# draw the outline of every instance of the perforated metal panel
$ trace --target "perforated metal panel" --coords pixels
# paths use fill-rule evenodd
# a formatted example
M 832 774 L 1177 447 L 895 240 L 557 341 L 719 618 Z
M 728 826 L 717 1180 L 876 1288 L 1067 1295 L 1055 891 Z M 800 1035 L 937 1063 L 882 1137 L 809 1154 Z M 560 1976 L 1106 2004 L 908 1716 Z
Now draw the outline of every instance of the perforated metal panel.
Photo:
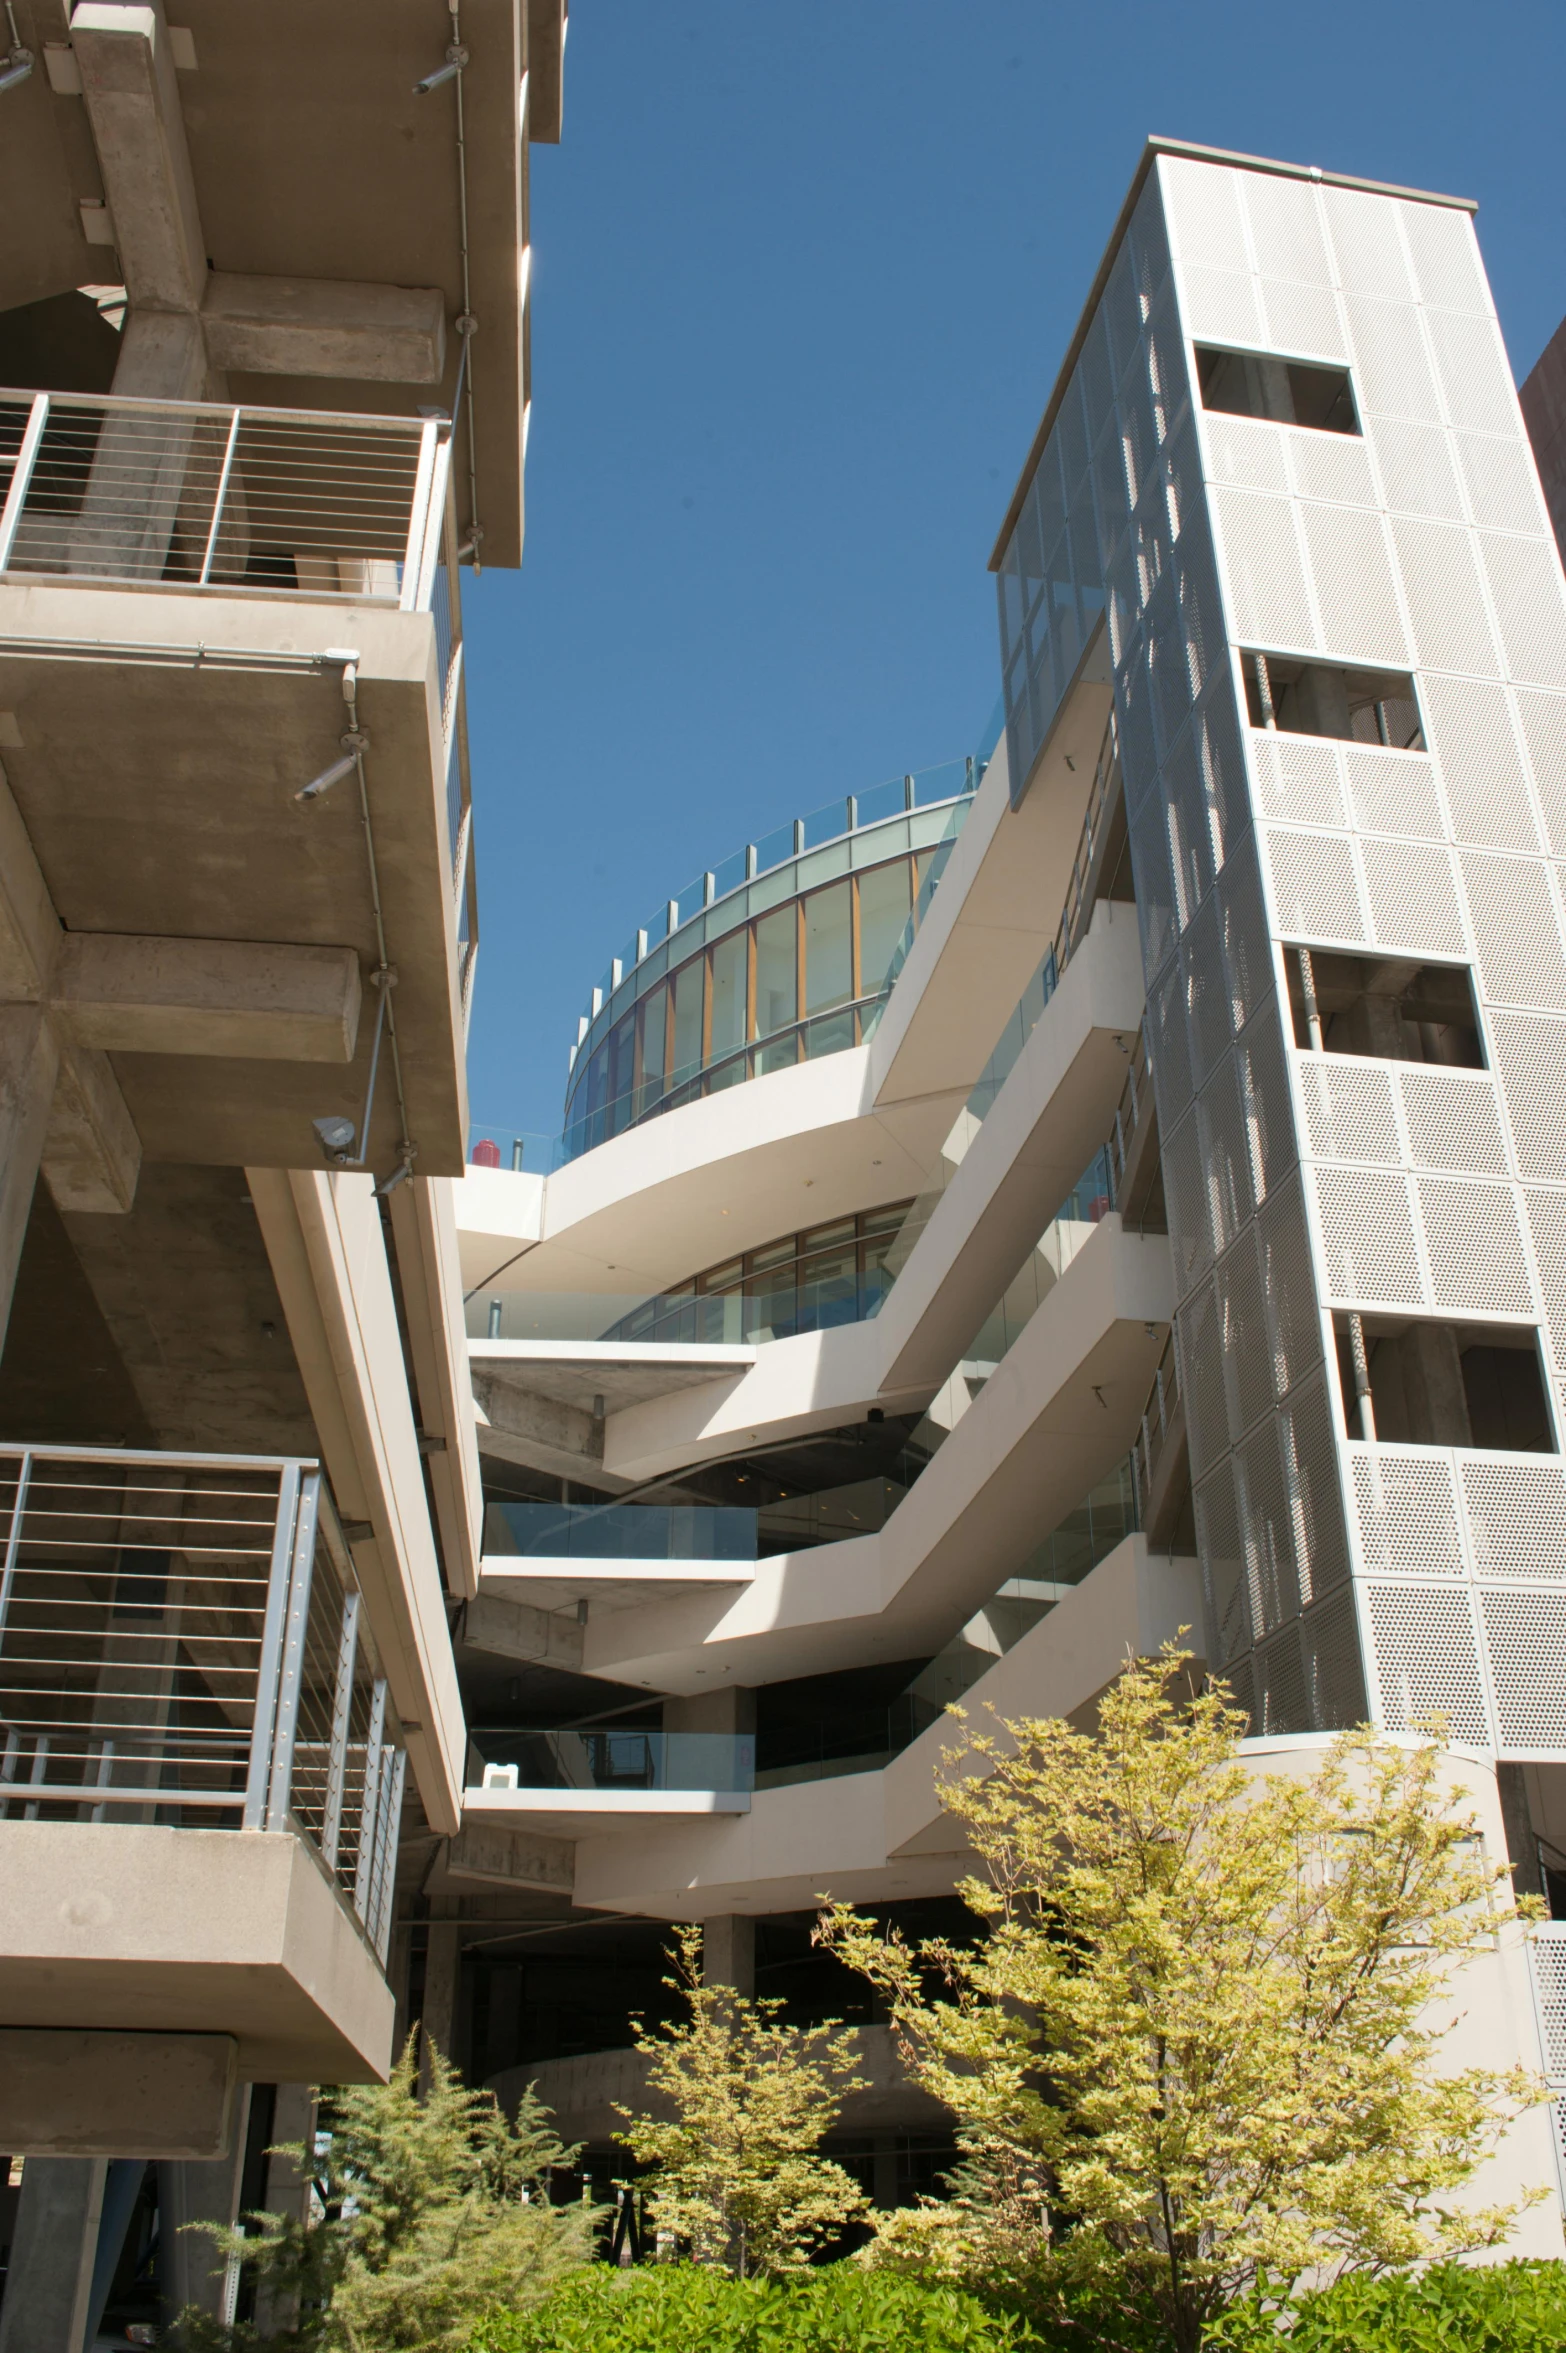
M 1425 1305 L 1425 1290 L 1407 1180 L 1400 1175 L 1367 1170 L 1318 1167 L 1306 1172 L 1314 1191 L 1322 1242 L 1323 1273 L 1329 1299 L 1346 1304 L 1404 1306 L 1417 1311 Z
M 1331 1403 L 1324 1380 L 1320 1377 L 1292 1398 L 1280 1421 L 1284 1463 L 1294 1508 L 1295 1544 L 1302 1597 L 1309 1603 L 1338 1588 L 1349 1575 L 1350 1565 L 1341 1493 L 1337 1477 L 1336 1445 Z
M 1539 2011 L 1545 2068 L 1550 2078 L 1566 2081 L 1566 1923 L 1539 1924 L 1530 1940 L 1532 1964 Z
M 1559 1460 L 1506 1458 L 1490 1459 L 1465 1454 L 1459 1457 L 1460 1476 L 1475 1573 L 1482 1577 L 1521 1578 L 1566 1585 L 1566 1474 Z
M 1234 1453 L 1242 1505 L 1241 1533 L 1246 1555 L 1254 1630 L 1258 1637 L 1297 1617 L 1301 1604 L 1299 1578 L 1295 1561 L 1293 1514 L 1281 1456 L 1279 1425 L 1270 1418 L 1258 1425 Z
M 1374 458 L 1389 509 L 1394 513 L 1463 522 L 1467 511 L 1449 436 L 1437 425 L 1378 418 L 1374 430 Z
M 1357 1617 L 1352 1593 L 1341 1590 L 1305 1613 L 1301 1621 L 1300 1636 L 1310 1699 L 1313 1728 L 1326 1730 L 1345 1729 L 1363 1723 L 1370 1714 L 1360 1653 Z
M 1516 396 L 1494 322 L 1486 315 L 1426 309 L 1424 325 L 1450 422 L 1454 427 L 1483 433 L 1506 434 L 1516 432 Z
M 1251 1215 L 1254 1207 L 1250 1182 L 1250 1153 L 1237 1058 L 1230 1052 L 1198 1098 L 1199 1131 L 1208 1196 L 1210 1224 L 1214 1250 L 1225 1249 Z
M 1313 1730 L 1305 1664 L 1302 1657 L 1299 1626 L 1294 1623 L 1281 1635 L 1258 1646 L 1253 1663 L 1255 1697 L 1253 1705 L 1254 1729 L 1258 1735 L 1275 1737 Z
M 1513 726 L 1510 702 L 1504 687 L 1467 679 L 1432 677 L 1421 682 L 1421 699 L 1428 733 L 1458 841 L 1478 846 L 1537 854 L 1542 846 L 1520 745 Z
M 1415 1183 L 1430 1275 L 1432 1303 L 1439 1309 L 1459 1316 L 1532 1316 L 1536 1309 L 1512 1186 L 1440 1177 L 1422 1177 Z
M 1393 1730 L 1419 1729 L 1442 1718 L 1451 1737 L 1483 1746 L 1491 1745 L 1490 1715 L 1481 1674 L 1470 1597 L 1464 1589 L 1442 1590 L 1411 1585 L 1389 1586 L 1372 1582 L 1365 1588 L 1382 1724 Z
M 1566 1654 L 1566 1595 L 1483 1590 L 1478 1597 L 1493 1692 L 1499 1744 L 1504 1751 L 1566 1754 L 1566 1684 L 1559 1667 Z
M 1412 1160 L 1417 1166 L 1500 1175 L 1507 1174 L 1508 1163 L 1494 1083 L 1490 1075 L 1427 1066 L 1401 1070 L 1398 1083 Z
M 1209 1625 L 1207 1638 L 1209 1658 L 1221 1667 L 1249 1652 L 1252 1640 L 1247 1570 L 1230 1458 L 1225 1459 L 1214 1473 L 1198 1483 L 1194 1491 L 1194 1506 Z
M 1346 747 L 1345 763 L 1352 823 L 1361 831 L 1405 838 L 1440 839 L 1447 833 L 1447 824 L 1431 762 L 1420 754 Z
M 1314 651 L 1319 640 L 1307 582 L 1305 563 L 1296 527 L 1297 505 L 1293 501 L 1235 489 L 1214 488 L 1210 497 L 1220 528 L 1233 626 L 1240 642 L 1283 650 Z
M 1267 827 L 1263 833 L 1263 851 L 1279 933 L 1323 945 L 1337 943 L 1356 945 L 1365 942 L 1367 931 L 1351 843 L 1344 837 Z
M 1370 416 L 1386 416 L 1434 424 L 1444 423 L 1442 404 L 1415 320 L 1399 308 L 1350 295 L 1345 300 L 1356 387 L 1362 409 Z
M 1518 689 L 1515 700 L 1550 849 L 1556 857 L 1566 856 L 1566 696 Z
M 1212 1281 L 1203 1284 L 1181 1310 L 1176 1322 L 1182 1396 L 1185 1402 L 1188 1442 L 1194 1476 L 1199 1479 L 1225 1454 L 1231 1439 L 1222 1362 L 1218 1308 Z
M 1374 938 L 1379 945 L 1437 957 L 1466 956 L 1468 939 L 1450 853 L 1442 846 L 1366 837 L 1359 845 Z
M 1183 266 L 1180 279 L 1188 331 L 1198 340 L 1254 346 L 1264 341 L 1264 327 L 1254 282 L 1251 277 L 1192 264 Z
M 1308 826 L 1345 827 L 1347 819 L 1338 747 L 1330 741 L 1252 730 L 1249 740 L 1258 811 L 1268 818 Z
M 1491 307 L 1469 215 L 1436 205 L 1408 202 L 1398 207 L 1422 302 L 1435 308 L 1489 316 Z
M 1566 1373 L 1566 1192 L 1529 1192 L 1523 1196 L 1537 1273 L 1555 1361 Z
M 1205 1274 L 1212 1258 L 1207 1192 L 1196 1113 L 1193 1107 L 1162 1147 L 1166 1203 L 1177 1296 L 1183 1297 Z
M 1409 650 L 1394 583 L 1384 523 L 1379 514 L 1351 507 L 1301 503 L 1299 513 L 1324 651 L 1346 659 L 1401 665 L 1407 662 Z
M 1519 682 L 1554 688 L 1566 686 L 1566 595 L 1563 591 L 1560 562 L 1553 540 L 1495 536 L 1482 532 L 1477 536 L 1506 655 L 1508 674 Z
M 1463 671 L 1481 677 L 1500 677 L 1501 665 L 1489 621 L 1471 532 L 1395 514 L 1391 526 L 1419 664 L 1426 669 Z
M 1294 1177 L 1265 1203 L 1256 1221 L 1262 1283 L 1268 1314 L 1269 1350 L 1275 1392 L 1281 1399 L 1320 1370 L 1322 1342 L 1321 1322 L 1299 1181 Z
M 1308 1150 L 1320 1158 L 1398 1165 L 1404 1160 L 1403 1138 L 1398 1123 L 1393 1072 L 1361 1057 L 1306 1053 L 1296 1054 L 1305 1115 Z
M 1171 247 L 1182 261 L 1194 259 L 1223 270 L 1250 272 L 1251 262 L 1236 173 L 1189 158 L 1161 155 L 1157 167 Z
M 1184 978 L 1193 1074 L 1200 1085 L 1229 1053 L 1233 1028 L 1221 939 L 1218 895 L 1210 893 L 1191 925 L 1182 949 L 1181 965 Z
M 1454 441 L 1471 517 L 1479 526 L 1542 536 L 1550 528 L 1535 474 L 1524 447 L 1514 438 L 1458 434 Z
M 1415 287 L 1405 254 L 1395 207 L 1375 196 L 1362 191 L 1323 185 L 1320 198 L 1340 285 L 1352 292 L 1406 302 L 1415 299 Z
M 1335 282 L 1315 188 L 1305 181 L 1266 174 L 1242 174 L 1240 182 L 1244 210 L 1249 223 L 1256 268 L 1265 275 L 1313 288 L 1330 289 Z
M 1542 861 L 1460 852 L 1460 865 L 1480 971 L 1482 995 L 1490 1005 L 1566 1008 L 1566 956 L 1562 949 L 1560 921 L 1547 867 Z
M 1254 1227 L 1246 1231 L 1215 1267 L 1214 1282 L 1219 1311 L 1219 1333 L 1222 1371 L 1227 1398 L 1229 1427 L 1238 1434 L 1272 1410 L 1275 1400 L 1275 1384 Z
M 1287 451 L 1292 489 L 1302 498 L 1372 508 L 1380 504 L 1373 477 L 1369 453 L 1364 441 L 1345 435 L 1295 433 L 1288 438 Z
M 1444 1450 L 1384 1447 L 1349 1449 L 1356 1526 L 1362 1567 L 1366 1574 L 1462 1578 L 1467 1570 L 1453 1460 Z
M 1495 1067 L 1507 1111 L 1519 1171 L 1522 1177 L 1557 1182 L 1566 1177 L 1566 1021 L 1499 1011 L 1490 1017 Z

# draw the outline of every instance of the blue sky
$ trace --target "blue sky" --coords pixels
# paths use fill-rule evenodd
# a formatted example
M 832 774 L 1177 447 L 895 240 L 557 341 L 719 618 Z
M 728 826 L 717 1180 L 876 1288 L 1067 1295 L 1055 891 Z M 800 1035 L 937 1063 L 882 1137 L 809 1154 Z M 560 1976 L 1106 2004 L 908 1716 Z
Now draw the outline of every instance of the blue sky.
M 1051 0 L 839 0 L 805 10 L 774 0 L 572 0 L 563 145 L 533 151 L 533 407 L 525 565 L 465 589 L 482 935 L 470 1060 L 473 1121 L 503 1135 L 556 1131 L 576 1014 L 610 957 L 663 898 L 747 839 L 839 795 L 971 749 L 998 690 L 990 546 L 1146 133 L 1161 133 L 1478 198 L 1480 235 L 1515 370 L 1525 374 L 1566 308 L 1566 178 L 1558 131 L 1566 35 L 1563 0 L 1360 0 L 1286 9 L 1222 0 L 1066 6 Z

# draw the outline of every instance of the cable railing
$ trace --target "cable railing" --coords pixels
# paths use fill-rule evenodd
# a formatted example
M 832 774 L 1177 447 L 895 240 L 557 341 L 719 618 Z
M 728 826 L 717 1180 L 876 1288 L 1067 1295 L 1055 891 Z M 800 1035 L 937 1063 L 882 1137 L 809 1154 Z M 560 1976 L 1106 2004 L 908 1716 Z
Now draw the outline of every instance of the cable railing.
M 1170 1329 L 1140 1421 L 1130 1460 L 1132 1477 L 1135 1483 L 1139 1524 L 1146 1526 L 1149 1517 L 1155 1478 L 1169 1443 L 1184 1426 L 1174 1332 Z
M 386 1953 L 406 1759 L 400 1728 L 318 1466 L 294 1459 L 0 1446 L 0 1819 L 297 1832 L 312 1845 L 377 1953 Z

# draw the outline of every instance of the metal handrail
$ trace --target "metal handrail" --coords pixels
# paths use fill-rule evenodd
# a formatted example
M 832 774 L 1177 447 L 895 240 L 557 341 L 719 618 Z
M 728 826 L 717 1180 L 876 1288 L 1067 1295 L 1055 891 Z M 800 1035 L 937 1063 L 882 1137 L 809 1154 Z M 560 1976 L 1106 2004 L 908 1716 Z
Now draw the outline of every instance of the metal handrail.
M 113 1821 L 293 1832 L 311 1843 L 376 1949 L 384 1954 L 403 1767 L 401 1733 L 317 1462 L 295 1458 L 0 1444 L 0 1820 Z

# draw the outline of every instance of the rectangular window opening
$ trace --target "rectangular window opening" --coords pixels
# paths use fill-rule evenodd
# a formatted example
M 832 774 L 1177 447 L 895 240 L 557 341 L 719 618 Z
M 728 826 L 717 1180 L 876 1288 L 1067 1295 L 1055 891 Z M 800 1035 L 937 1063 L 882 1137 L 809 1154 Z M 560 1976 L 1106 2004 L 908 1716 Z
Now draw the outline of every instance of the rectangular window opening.
M 1348 1435 L 1379 1441 L 1512 1452 L 1555 1453 L 1557 1449 L 1536 1331 L 1532 1329 L 1336 1311 L 1333 1319 Z M 1367 1376 L 1370 1417 L 1365 1416 Z
M 1293 946 L 1284 949 L 1295 1044 L 1302 1049 L 1470 1069 L 1487 1067 L 1470 969 L 1466 966 Z
M 1309 429 L 1358 436 L 1361 432 L 1349 372 L 1345 367 L 1289 360 L 1272 354 L 1197 345 L 1196 356 L 1202 403 L 1208 411 L 1256 418 Z
M 1302 660 L 1252 649 L 1242 655 L 1249 722 L 1251 727 L 1421 752 L 1426 749 L 1413 679 L 1409 673 L 1362 669 Z

